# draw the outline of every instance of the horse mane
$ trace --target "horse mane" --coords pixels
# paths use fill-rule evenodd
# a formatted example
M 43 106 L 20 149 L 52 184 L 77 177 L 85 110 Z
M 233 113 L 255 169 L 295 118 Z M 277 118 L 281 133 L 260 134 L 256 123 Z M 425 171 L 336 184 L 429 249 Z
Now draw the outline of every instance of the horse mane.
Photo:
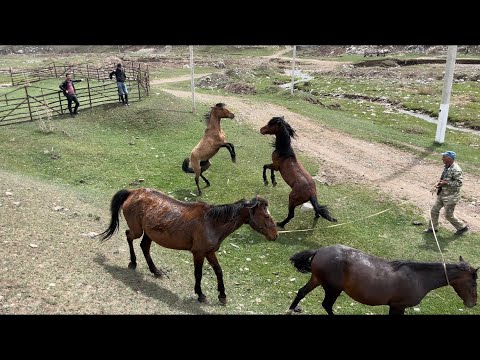
M 241 210 L 246 207 L 250 208 L 255 206 L 259 204 L 264 206 L 268 206 L 268 201 L 262 198 L 256 197 L 251 200 L 242 199 L 230 204 L 226 204 L 213 206 L 206 212 L 205 216 L 213 220 L 218 221 L 216 220 L 227 222 L 233 220 L 240 215 Z
M 205 216 L 213 220 L 231 220 L 238 216 L 240 212 L 240 210 L 244 208 L 248 200 L 242 199 L 232 204 L 215 205 L 211 206 L 211 208 L 206 212 Z
M 290 157 L 295 157 L 295 154 L 291 145 L 291 138 L 296 138 L 296 131 L 281 117 L 274 117 L 268 122 L 271 124 L 281 125 L 279 134 L 277 134 L 274 142 L 272 142 L 272 146 L 279 152 L 281 157 L 285 158 Z
M 223 103 L 217 103 L 212 109 L 204 114 L 204 121 L 208 124 L 210 117 L 211 114 L 214 108 L 222 108 L 226 105 Z
M 417 271 L 424 270 L 428 270 L 441 265 L 441 263 L 437 262 L 419 262 L 400 260 L 392 260 L 394 261 L 389 261 L 389 262 L 393 269 L 393 271 L 398 271 L 403 266 L 405 266 Z

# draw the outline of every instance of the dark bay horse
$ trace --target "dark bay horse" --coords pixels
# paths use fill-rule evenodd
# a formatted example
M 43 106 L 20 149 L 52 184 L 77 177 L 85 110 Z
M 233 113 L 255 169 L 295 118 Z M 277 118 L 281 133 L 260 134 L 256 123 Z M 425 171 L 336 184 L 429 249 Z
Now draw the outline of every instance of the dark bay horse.
M 122 208 L 128 227 L 126 234 L 130 252 L 130 259 L 129 268 L 135 269 L 137 264 L 132 241 L 143 236 L 140 246 L 142 250 L 150 271 L 157 277 L 163 276 L 163 272 L 156 267 L 150 255 L 150 248 L 152 241 L 166 248 L 191 251 L 193 255 L 195 283 L 194 289 L 200 302 L 204 302 L 206 298 L 201 289 L 201 283 L 203 263 L 206 257 L 216 274 L 218 285 L 219 299 L 222 304 L 226 304 L 226 297 L 223 279 L 223 273 L 215 253 L 224 239 L 230 234 L 244 224 L 248 224 L 256 231 L 262 234 L 269 240 L 275 240 L 279 234 L 267 208 L 268 204 L 266 200 L 258 196 L 249 201 L 243 199 L 231 204 L 214 206 L 201 202 L 188 203 L 179 201 L 153 189 L 142 188 L 133 190 L 120 190 L 113 197 L 111 203 L 111 225 L 100 235 L 103 241 L 108 239 L 119 229 L 119 212 Z
M 226 142 L 224 133 L 220 125 L 220 119 L 225 118 L 234 119 L 234 114 L 227 109 L 223 103 L 217 103 L 205 117 L 208 123 L 203 136 L 199 143 L 194 147 L 189 158 L 185 159 L 182 165 L 182 170 L 187 173 L 195 173 L 195 180 L 199 196 L 202 192 L 199 186 L 199 176 L 203 179 L 208 187 L 210 186 L 210 182 L 203 176 L 203 172 L 207 170 L 211 164 L 209 160 L 211 158 L 218 152 L 221 147 L 227 148 L 231 156 L 232 162 L 235 162 L 236 156 L 234 146 L 232 143 Z
M 277 225 L 283 228 L 294 216 L 294 211 L 295 207 L 304 203 L 310 201 L 314 208 L 315 212 L 315 218 L 322 217 L 332 222 L 337 222 L 337 220 L 331 216 L 326 206 L 318 204 L 316 187 L 313 179 L 296 157 L 291 144 L 291 138 L 296 136 L 295 130 L 285 121 L 283 117 L 273 117 L 267 124 L 260 129 L 261 134 L 270 134 L 276 136 L 274 145 L 275 149 L 272 154 L 272 163 L 263 166 L 263 176 L 264 184 L 268 185 L 266 174 L 267 169 L 271 169 L 271 177 L 272 185 L 276 186 L 274 171 L 279 171 L 286 183 L 293 189 L 289 195 L 288 216 L 282 222 L 278 222 Z
M 322 305 L 329 315 L 333 315 L 332 307 L 339 295 L 343 291 L 356 301 L 368 305 L 389 305 L 389 315 L 402 315 L 407 307 L 416 306 L 431 291 L 440 287 L 451 285 L 466 307 L 472 307 L 476 305 L 477 299 L 477 269 L 472 268 L 460 255 L 459 263 L 446 265 L 447 276 L 442 262 L 433 263 L 394 260 L 390 261 L 364 253 L 356 249 L 341 245 L 333 245 L 314 250 L 307 250 L 294 254 L 290 259 L 297 270 L 304 273 L 311 272 L 311 278 L 298 292 L 288 312 L 300 311 L 297 303 L 320 284 L 324 288 L 325 295 Z

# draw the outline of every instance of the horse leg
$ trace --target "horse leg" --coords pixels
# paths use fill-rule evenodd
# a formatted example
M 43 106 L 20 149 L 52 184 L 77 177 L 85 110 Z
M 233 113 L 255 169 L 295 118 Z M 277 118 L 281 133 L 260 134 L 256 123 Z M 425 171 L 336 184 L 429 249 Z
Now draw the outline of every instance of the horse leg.
M 202 271 L 204 260 L 205 257 L 203 253 L 195 253 L 194 255 L 193 253 L 194 261 L 194 267 L 195 285 L 194 289 L 196 294 L 198 295 L 198 301 L 201 302 L 206 302 L 206 297 L 202 292 L 201 287 Z
M 232 162 L 236 163 L 236 154 L 234 149 L 234 145 L 231 143 L 226 143 L 220 147 L 225 147 L 229 151 L 231 158 Z
M 277 226 L 284 228 L 285 224 L 287 224 L 294 216 L 294 212 L 295 206 L 290 206 L 289 204 L 289 209 L 288 213 L 287 218 L 286 218 L 281 222 L 277 222 Z
M 332 287 L 324 286 L 323 286 L 325 291 L 325 295 L 324 299 L 322 303 L 323 308 L 326 310 L 329 315 L 334 315 L 332 307 L 338 297 L 342 291 Z
M 132 233 L 128 228 L 125 232 L 127 238 L 128 246 L 129 244 L 130 256 L 130 262 L 128 266 L 129 269 L 136 269 L 137 264 L 136 261 L 136 256 L 134 251 L 133 244 L 134 236 L 133 238 Z
M 197 175 L 196 173 L 195 177 L 195 181 L 198 191 L 198 195 L 199 197 L 202 193 L 202 192 L 199 185 L 199 180 L 200 174 Z
M 210 187 L 210 183 L 207 178 L 203 176 L 203 172 L 207 170 L 210 166 L 212 164 L 208 161 L 210 160 L 205 160 L 207 161 L 201 161 L 200 164 L 201 168 L 200 172 L 200 176 L 205 182 L 207 187 Z
M 223 272 L 220 266 L 217 258 L 215 253 L 213 252 L 206 255 L 207 259 L 209 263 L 212 267 L 216 275 L 217 279 L 218 288 L 219 294 L 218 298 L 220 302 L 224 305 L 227 303 L 223 279 Z
M 139 247 L 141 247 L 150 271 L 151 272 L 153 273 L 155 277 L 161 277 L 165 274 L 161 270 L 157 269 L 150 255 L 150 248 L 152 241 L 145 232 Z
M 404 307 L 395 307 L 391 305 L 390 304 L 389 311 L 389 315 L 404 315 L 405 309 Z
M 318 280 L 313 276 L 311 276 L 310 280 L 300 289 L 299 290 L 294 300 L 290 306 L 287 312 L 290 314 L 294 312 L 301 312 L 301 307 L 297 306 L 300 301 L 310 292 L 314 289 L 320 284 Z
M 268 185 L 267 177 L 266 174 L 266 170 L 269 169 L 271 170 L 271 176 L 272 186 L 276 186 L 275 176 L 274 174 L 273 163 L 269 164 L 265 164 L 263 167 L 263 175 L 264 185 Z
M 274 188 L 277 184 L 276 180 L 275 179 L 274 169 L 271 169 L 271 179 L 272 185 Z

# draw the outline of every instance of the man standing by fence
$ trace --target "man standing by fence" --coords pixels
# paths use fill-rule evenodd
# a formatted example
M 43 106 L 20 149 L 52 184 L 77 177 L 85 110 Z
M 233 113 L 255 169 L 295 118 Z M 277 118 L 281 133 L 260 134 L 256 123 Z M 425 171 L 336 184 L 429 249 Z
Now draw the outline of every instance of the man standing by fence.
M 67 98 L 68 104 L 68 108 L 71 116 L 74 116 L 78 114 L 79 101 L 78 100 L 76 94 L 75 88 L 73 84 L 76 82 L 79 82 L 83 80 L 83 79 L 76 80 L 72 80 L 72 74 L 70 73 L 66 73 L 66 80 L 60 84 L 59 88 L 63 91 L 63 93 Z M 72 101 L 75 102 L 75 106 L 73 112 L 72 109 Z
M 118 93 L 122 101 L 125 106 L 129 106 L 128 99 L 128 92 L 127 88 L 125 84 L 126 77 L 124 69 L 123 69 L 121 63 L 117 64 L 116 70 L 113 71 L 109 74 L 109 78 L 112 79 L 113 75 L 115 75 L 117 83 L 118 91 Z

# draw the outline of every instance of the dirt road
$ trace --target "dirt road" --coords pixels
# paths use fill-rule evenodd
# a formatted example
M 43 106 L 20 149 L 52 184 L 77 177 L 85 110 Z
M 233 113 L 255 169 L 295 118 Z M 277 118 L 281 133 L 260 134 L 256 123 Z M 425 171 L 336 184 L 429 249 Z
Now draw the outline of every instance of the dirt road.
M 275 116 L 283 116 L 297 130 L 298 138 L 293 141 L 293 147 L 298 151 L 302 151 L 316 158 L 322 164 L 317 180 L 333 184 L 343 182 L 350 182 L 370 185 L 398 200 L 407 200 L 424 210 L 427 221 L 428 209 L 435 201 L 429 190 L 442 171 L 443 166 L 440 156 L 438 162 L 433 162 L 389 146 L 355 139 L 343 133 L 325 128 L 309 118 L 294 113 L 283 107 L 271 104 L 259 103 L 254 101 L 232 96 L 202 94 L 196 93 L 197 101 L 209 104 L 221 102 L 227 103 L 229 107 L 236 115 L 238 121 L 247 123 L 255 129 L 259 129 L 271 118 Z M 462 201 L 457 205 L 456 214 L 460 218 L 467 222 L 473 231 L 480 231 L 480 177 L 465 173 L 464 178 L 465 184 L 462 189 Z M 184 98 L 191 98 L 191 92 L 172 90 L 163 90 L 173 95 Z M 444 221 L 442 209 L 441 221 L 448 229 L 453 227 Z

